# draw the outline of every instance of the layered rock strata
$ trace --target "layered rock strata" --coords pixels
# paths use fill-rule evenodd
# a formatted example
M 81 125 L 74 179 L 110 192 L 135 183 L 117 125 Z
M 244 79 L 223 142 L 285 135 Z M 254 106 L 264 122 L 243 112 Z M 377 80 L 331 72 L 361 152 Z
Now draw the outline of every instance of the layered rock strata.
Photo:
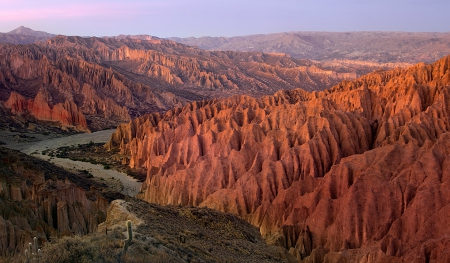
M 400 261 L 423 262 L 433 260 L 440 261 L 450 258 L 449 249 L 450 241 L 446 218 L 450 215 L 450 178 L 447 173 L 449 163 L 450 121 L 450 56 L 429 65 L 421 64 L 408 68 L 373 73 L 353 81 L 348 81 L 321 92 L 308 92 L 301 90 L 285 91 L 261 98 L 238 96 L 227 99 L 196 102 L 159 114 L 146 115 L 118 128 L 106 147 L 120 149 L 121 153 L 129 157 L 130 167 L 144 167 L 149 171 L 140 198 L 155 203 L 204 206 L 236 214 L 259 227 L 262 234 L 269 241 L 283 246 L 305 262 L 336 262 L 349 261 L 372 262 Z

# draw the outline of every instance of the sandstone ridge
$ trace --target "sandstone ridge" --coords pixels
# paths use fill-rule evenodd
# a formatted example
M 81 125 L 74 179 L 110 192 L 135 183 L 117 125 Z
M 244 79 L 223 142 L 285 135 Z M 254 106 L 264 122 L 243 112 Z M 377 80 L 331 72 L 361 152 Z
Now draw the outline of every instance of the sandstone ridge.
M 158 113 L 147 115 L 118 127 L 106 147 L 119 149 L 131 167 L 143 167 L 149 170 L 140 197 L 146 201 L 159 203 L 204 206 L 236 214 L 258 227 L 267 241 L 283 246 L 305 262 L 340 262 L 344 261 L 377 262 L 423 262 L 431 260 L 441 261 L 449 258 L 449 232 L 445 218 L 450 217 L 449 171 L 450 111 L 450 56 L 431 64 L 419 64 L 409 68 L 372 73 L 356 80 L 343 82 L 325 91 L 311 93 L 303 90 L 281 91 L 272 96 L 257 98 L 238 96 L 224 99 L 195 102 L 171 110 L 164 114 Z

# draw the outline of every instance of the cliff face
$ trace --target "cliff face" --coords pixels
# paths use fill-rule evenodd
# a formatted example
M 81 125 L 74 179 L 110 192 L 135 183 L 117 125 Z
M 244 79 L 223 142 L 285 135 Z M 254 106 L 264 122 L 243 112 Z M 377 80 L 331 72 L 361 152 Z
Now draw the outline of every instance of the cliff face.
M 141 198 L 155 203 L 204 206 L 236 214 L 259 227 L 262 234 L 268 241 L 284 246 L 304 262 L 339 262 L 343 260 L 367 262 L 404 261 L 419 262 L 448 259 L 449 230 L 445 220 L 450 214 L 449 176 L 447 175 L 449 154 L 450 56 L 429 65 L 419 64 L 410 68 L 373 73 L 353 81 L 344 82 L 328 90 L 310 93 L 302 90 L 285 91 L 257 99 L 246 96 L 238 96 L 227 99 L 191 103 L 163 114 L 146 115 L 118 128 L 107 147 L 119 147 L 122 154 L 130 156 L 130 166 L 145 167 L 148 171 Z
M 73 101 L 65 101 L 65 103 L 59 103 L 55 105 L 49 105 L 43 93 L 39 92 L 34 99 L 30 99 L 28 100 L 19 94 L 12 92 L 10 98 L 3 104 L 10 109 L 12 114 L 17 115 L 25 115 L 29 114 L 39 120 L 57 122 L 64 127 L 72 127 L 78 131 L 89 131 L 85 117 L 81 111 Z
M 52 165 L 17 152 L 0 147 L 1 156 L 0 165 L 3 169 L 0 173 L 0 254 L 15 252 L 23 253 L 26 245 L 31 242 L 33 237 L 37 237 L 40 245 L 52 237 L 58 237 L 64 235 L 80 235 L 95 232 L 99 223 L 104 219 L 108 205 L 108 201 L 100 195 L 95 186 L 85 182 L 85 180 Z
M 12 114 L 22 114 L 27 112 L 17 111 L 17 96 L 13 92 L 21 95 L 29 102 L 28 113 L 41 120 L 59 121 L 62 125 L 77 126 L 93 129 L 98 129 L 112 124 L 99 124 L 95 121 L 99 118 L 113 123 L 130 120 L 130 113 L 136 116 L 150 111 L 159 110 L 164 107 L 147 86 L 133 82 L 112 70 L 93 63 L 64 57 L 54 60 L 49 59 L 38 47 L 31 45 L 29 46 L 9 46 L 3 50 L 4 55 L 0 57 L 1 70 L 0 79 L 0 98 L 5 101 L 9 99 L 5 106 L 9 108 L 16 107 L 12 110 Z

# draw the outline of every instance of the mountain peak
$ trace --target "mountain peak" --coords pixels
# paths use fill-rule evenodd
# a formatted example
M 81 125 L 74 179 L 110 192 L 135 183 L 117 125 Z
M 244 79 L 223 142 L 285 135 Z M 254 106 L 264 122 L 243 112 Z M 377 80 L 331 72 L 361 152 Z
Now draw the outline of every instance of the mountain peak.
M 36 31 L 30 28 L 23 26 L 21 26 L 9 32 L 8 33 L 8 34 L 25 35 L 39 37 L 49 38 L 54 36 L 56 35 L 45 32 L 41 31 Z

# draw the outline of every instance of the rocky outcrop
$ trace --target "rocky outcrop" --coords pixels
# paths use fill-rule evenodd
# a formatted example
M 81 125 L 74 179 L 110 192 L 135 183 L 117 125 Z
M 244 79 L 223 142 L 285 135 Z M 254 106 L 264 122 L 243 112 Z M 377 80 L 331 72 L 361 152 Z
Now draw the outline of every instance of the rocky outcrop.
M 111 201 L 107 214 L 106 222 L 99 225 L 98 233 L 94 242 L 104 235 L 115 237 L 120 233 L 119 238 L 128 237 L 126 223 L 129 219 L 132 223 L 132 232 L 133 240 L 128 249 L 127 255 L 134 255 L 138 258 L 154 262 L 159 260 L 152 258 L 162 252 L 172 255 L 171 259 L 163 258 L 169 262 L 181 262 L 185 261 L 198 262 L 230 262 L 238 260 L 240 262 L 299 262 L 283 248 L 267 244 L 261 236 L 256 228 L 243 220 L 233 215 L 205 208 L 174 206 L 163 206 L 149 203 L 136 199 L 118 200 Z M 108 253 L 116 254 L 117 247 L 108 249 Z M 116 243 L 110 237 L 108 243 Z
M 3 256 L 7 253 L 23 253 L 27 244 L 32 241 L 32 237 L 37 237 L 40 245 L 52 238 L 67 235 L 81 235 L 95 232 L 99 223 L 105 219 L 106 212 L 108 205 L 108 200 L 102 197 L 98 189 L 99 185 L 94 185 L 88 182 L 83 178 L 52 165 L 12 150 L 0 148 L 1 157 L 0 165 L 2 169 L 0 173 L 0 252 Z
M 34 99 L 30 99 L 28 100 L 19 94 L 12 92 L 10 98 L 3 104 L 10 109 L 12 114 L 17 115 L 30 115 L 39 120 L 57 122 L 64 127 L 72 127 L 78 131 L 89 131 L 84 115 L 73 101 L 65 101 L 65 103 L 59 103 L 55 105 L 50 105 L 42 92 L 39 92 Z
M 448 259 L 448 230 L 443 219 L 450 215 L 447 208 L 450 203 L 448 169 L 450 125 L 450 56 L 429 65 L 419 64 L 410 68 L 372 73 L 357 80 L 344 82 L 328 90 L 310 93 L 303 90 L 284 91 L 258 99 L 240 95 L 227 99 L 197 102 L 159 114 L 146 115 L 118 128 L 106 147 L 113 148 L 118 147 L 123 155 L 130 158 L 130 166 L 148 169 L 147 178 L 143 186 L 141 198 L 155 203 L 204 206 L 236 214 L 259 227 L 262 234 L 268 241 L 283 246 L 305 262 L 338 262 L 347 261 L 378 262 L 408 260 L 415 262 Z

